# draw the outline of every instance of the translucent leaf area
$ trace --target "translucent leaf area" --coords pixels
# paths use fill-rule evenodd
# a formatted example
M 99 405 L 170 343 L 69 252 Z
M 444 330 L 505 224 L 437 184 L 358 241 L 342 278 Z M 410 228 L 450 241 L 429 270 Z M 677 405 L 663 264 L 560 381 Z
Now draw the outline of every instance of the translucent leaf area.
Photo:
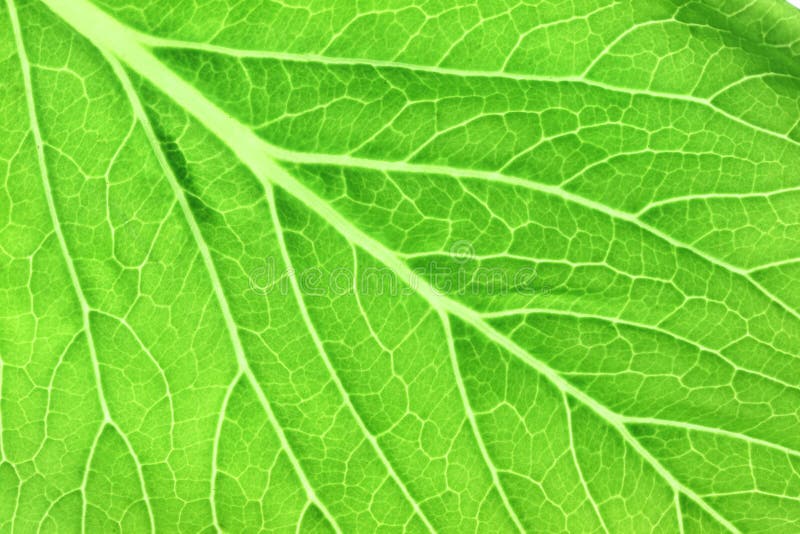
M 417 532 L 800 533 L 800 9 L 778 0 L 2 0 L 0 15 L 0 533 Z

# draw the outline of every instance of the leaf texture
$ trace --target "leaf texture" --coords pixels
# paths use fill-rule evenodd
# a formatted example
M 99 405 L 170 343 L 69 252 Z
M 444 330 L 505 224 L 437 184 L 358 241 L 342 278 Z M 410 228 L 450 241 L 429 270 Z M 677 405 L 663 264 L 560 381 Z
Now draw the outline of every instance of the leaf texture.
M 6 0 L 0 9 L 0 159 L 5 167 L 0 213 L 0 532 L 639 532 L 798 532 L 800 521 L 800 11 L 774 0 L 576 0 L 571 2 L 439 1 Z

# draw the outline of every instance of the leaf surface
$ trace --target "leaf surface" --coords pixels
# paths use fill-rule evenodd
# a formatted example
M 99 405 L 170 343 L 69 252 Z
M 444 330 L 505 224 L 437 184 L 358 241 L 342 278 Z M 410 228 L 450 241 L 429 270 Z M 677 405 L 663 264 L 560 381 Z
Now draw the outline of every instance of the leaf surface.
M 800 12 L 782 1 L 591 1 L 529 4 L 504 2 L 276 2 L 85 0 L 6 0 L 0 26 L 0 156 L 6 167 L 1 208 L 2 311 L 0 315 L 0 532 L 520 531 L 541 532 L 796 532 L 800 525 Z

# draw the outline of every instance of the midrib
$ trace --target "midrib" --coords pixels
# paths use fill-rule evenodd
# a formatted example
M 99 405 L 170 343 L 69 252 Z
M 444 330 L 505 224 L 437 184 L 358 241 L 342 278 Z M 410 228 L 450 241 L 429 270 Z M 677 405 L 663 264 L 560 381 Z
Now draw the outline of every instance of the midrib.
M 435 310 L 456 316 L 523 361 L 544 376 L 562 392 L 572 396 L 591 409 L 618 431 L 625 441 L 645 459 L 674 490 L 688 496 L 725 527 L 734 532 L 739 531 L 692 490 L 682 484 L 629 433 L 622 418 L 568 382 L 549 366 L 532 356 L 521 347 L 485 322 L 475 311 L 446 297 L 416 274 L 391 251 L 382 244 L 356 227 L 325 201 L 294 178 L 271 158 L 279 151 L 261 139 L 251 130 L 214 105 L 197 89 L 185 81 L 159 61 L 137 41 L 135 33 L 87 0 L 43 0 L 53 11 L 100 49 L 117 57 L 180 105 L 226 144 L 260 181 L 266 191 L 273 185 L 279 186 L 312 210 L 347 239 L 384 264 L 425 299 Z
M 568 191 L 559 186 L 545 184 L 495 171 L 469 170 L 452 166 L 396 161 L 385 161 L 346 155 L 298 152 L 273 145 L 255 135 L 251 129 L 234 119 L 207 99 L 205 95 L 182 79 L 157 59 L 145 45 L 172 41 L 147 37 L 122 23 L 97 7 L 88 0 L 42 0 L 71 25 L 100 48 L 110 51 L 181 105 L 224 141 L 228 139 L 237 140 L 230 148 L 252 169 L 279 173 L 295 183 L 298 182 L 274 161 L 310 164 L 333 165 L 371 169 L 383 172 L 401 172 L 434 174 L 495 182 L 548 194 L 608 216 L 634 225 L 674 247 L 686 250 L 709 262 L 741 277 L 782 310 L 800 320 L 800 312 L 757 281 L 748 269 L 743 269 L 677 239 L 642 220 L 635 214 L 625 212 Z M 488 73 L 395 64 L 394 68 L 410 68 L 445 73 L 459 72 L 463 76 L 488 76 Z M 557 81 L 569 81 L 601 86 L 600 82 L 568 77 Z M 246 140 L 246 145 L 241 147 L 242 151 L 255 152 L 257 157 L 246 158 L 235 145 Z M 729 118 L 754 129 L 760 128 L 715 108 Z M 644 91 L 643 94 L 663 98 L 681 98 L 681 95 L 669 95 Z M 288 190 L 292 190 L 282 182 L 283 177 L 276 176 L 270 181 Z M 702 99 L 683 96 L 684 100 L 690 100 L 698 104 L 710 104 Z M 354 61 L 325 58 L 326 62 L 336 64 Z M 301 56 L 276 54 L 276 57 L 291 56 L 286 61 L 298 61 Z M 609 85 L 606 90 L 630 91 Z M 259 179 L 274 175 L 261 173 Z M 762 131 L 769 135 L 779 135 L 770 131 Z M 318 203 L 327 203 L 314 195 Z M 99 30 L 114 27 L 113 31 Z M 791 143 L 800 144 L 786 137 Z

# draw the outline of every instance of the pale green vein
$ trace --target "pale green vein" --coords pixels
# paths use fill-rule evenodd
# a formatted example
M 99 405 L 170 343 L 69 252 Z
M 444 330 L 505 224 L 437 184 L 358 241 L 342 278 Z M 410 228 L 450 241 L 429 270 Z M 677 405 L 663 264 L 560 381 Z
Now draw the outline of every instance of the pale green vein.
M 119 435 L 123 442 L 136 467 L 140 484 L 140 489 L 148 514 L 150 523 L 151 531 L 155 534 L 156 528 L 151 504 L 146 487 L 142 464 L 129 439 L 119 426 L 114 420 L 107 422 L 107 426 L 113 429 Z
M 285 241 L 283 229 L 279 219 L 273 188 L 270 184 L 265 184 L 265 190 L 268 201 L 273 226 L 294 297 L 305 326 L 338 392 L 354 419 L 361 432 L 385 467 L 390 478 L 395 482 L 414 511 L 430 532 L 436 532 L 417 502 L 410 493 L 402 480 L 397 474 L 393 466 L 386 456 L 376 437 L 369 431 L 341 381 L 314 326 L 303 298 Z
M 111 203 L 109 198 L 110 194 L 110 175 L 113 168 L 120 155 L 124 150 L 132 136 L 135 130 L 137 122 L 133 119 L 130 127 L 123 140 L 119 144 L 115 152 L 107 164 L 106 169 L 103 175 L 104 181 L 105 212 L 106 216 L 105 222 L 108 228 L 111 241 L 111 249 L 116 260 L 117 243 L 116 238 L 116 228 L 112 222 Z M 108 56 L 104 56 L 108 61 Z
M 354 298 L 359 311 L 363 318 L 371 336 L 383 351 L 391 355 L 392 363 L 392 372 L 395 373 L 395 364 L 394 351 L 385 345 L 373 326 L 368 314 L 365 309 L 361 300 L 358 282 L 359 271 L 358 258 L 358 250 L 351 245 L 353 261 L 353 284 L 352 289 Z
M 3 392 L 3 379 L 5 366 L 4 361 L 1 354 L 0 357 L 0 465 L 2 465 L 6 458 L 3 443 L 4 432 L 3 431 L 2 404 Z
M 18 482 L 17 489 L 17 494 L 15 500 L 13 515 L 11 521 L 11 533 L 15 532 L 15 524 L 18 514 L 21 498 L 22 491 L 21 490 L 22 482 L 16 467 L 14 464 L 9 462 L 9 464 L 14 472 Z
M 89 477 L 91 472 L 91 466 L 94 458 L 94 454 L 96 450 L 101 436 L 105 428 L 105 424 L 101 424 L 95 435 L 91 446 L 89 452 L 82 478 L 81 484 L 79 489 L 82 497 L 81 533 L 86 533 L 86 520 L 88 505 L 87 489 Z M 150 532 L 154 532 L 152 528 Z
M 544 308 L 520 308 L 480 314 L 483 317 L 489 319 L 507 317 L 519 317 L 538 314 L 571 317 L 581 319 L 592 319 L 616 325 L 620 325 L 661 334 L 683 343 L 687 344 L 702 352 L 713 354 L 738 371 L 753 375 L 790 389 L 800 390 L 800 384 L 791 383 L 755 370 L 744 367 L 736 363 L 726 356 L 719 350 L 706 346 L 660 326 L 647 324 L 615 317 L 573 311 Z M 791 357 L 798 358 L 797 356 L 786 354 Z
M 146 136 L 176 198 L 201 256 L 227 329 L 240 372 L 246 376 L 278 436 L 279 440 L 299 478 L 309 500 L 316 504 L 333 528 L 340 530 L 334 518 L 320 500 L 307 478 L 260 384 L 249 366 L 233 315 L 231 311 L 210 252 L 188 204 L 185 194 L 168 163 L 140 100 L 124 70 L 118 62 L 104 53 L 127 95 L 135 115 L 144 129 Z
M 668 285 L 685 298 L 691 298 L 670 278 L 629 273 L 603 261 L 575 261 L 567 259 L 557 259 L 505 252 L 485 254 L 471 254 L 469 258 L 472 261 L 482 262 L 494 260 L 514 260 L 539 265 L 563 265 L 574 269 L 585 268 L 601 268 L 612 272 L 616 275 L 629 280 L 647 280 Z M 443 256 L 460 260 L 451 250 L 441 250 L 407 253 L 399 252 L 395 254 L 405 260 L 434 259 Z M 737 313 L 734 309 L 728 307 L 732 312 Z M 506 313 L 504 312 L 487 312 L 491 313 Z
M 295 527 L 295 534 L 301 534 L 306 513 L 307 513 L 311 506 L 311 502 L 307 501 L 303 509 L 300 514 L 299 518 Z
M 765 491 L 757 489 L 753 489 L 749 490 L 745 490 L 722 492 L 717 492 L 704 494 L 704 497 L 721 498 L 733 496 L 750 495 L 758 495 L 800 502 L 800 496 L 796 496 L 780 494 Z
M 571 410 L 568 397 L 566 393 L 562 391 L 562 395 L 566 417 L 566 422 L 569 440 L 569 446 L 572 460 L 587 499 L 590 503 L 604 531 L 609 534 L 609 532 L 598 505 L 592 495 L 584 476 L 578 457 L 574 441 L 572 418 Z
M 39 534 L 42 532 L 42 528 L 53 509 L 67 497 L 75 493 L 81 494 L 79 489 L 62 494 L 62 495 L 56 499 L 53 499 L 37 524 L 36 533 Z M 10 532 L 15 532 L 13 525 L 13 519 L 12 521 L 12 527 Z M 15 513 L 16 516 L 16 510 Z
M 636 213 L 636 217 L 640 217 L 653 209 L 661 206 L 683 202 L 692 202 L 712 200 L 737 200 L 751 198 L 757 198 L 768 199 L 774 196 L 790 193 L 800 193 L 800 187 L 788 187 L 764 192 L 736 193 L 718 193 L 698 194 L 682 195 L 648 203 L 640 211 Z M 797 261 L 796 258 L 791 261 Z
M 174 447 L 175 409 L 170 386 L 164 369 L 140 337 L 133 327 L 129 324 L 125 318 L 119 317 L 104 311 L 98 310 L 94 310 L 95 312 L 103 315 L 117 322 L 131 334 L 142 352 L 146 355 L 156 368 L 165 391 L 164 397 L 168 400 L 170 415 L 170 447 Z
M 774 78 L 790 80 L 794 82 L 798 82 L 796 77 L 779 73 L 763 72 L 763 73 L 752 74 L 744 76 L 722 87 L 712 94 L 708 96 L 708 100 L 713 100 L 725 92 L 735 87 L 745 83 L 751 80 L 763 80 L 767 78 Z
M 789 265 L 800 263 L 800 258 L 791 258 L 787 259 L 763 264 L 762 264 L 752 268 L 749 272 L 755 272 L 768 269 L 774 268 L 778 268 Z
M 524 160 L 542 146 L 548 144 L 554 144 L 562 139 L 581 137 L 581 133 L 595 131 L 606 126 L 617 126 L 624 129 L 637 132 L 648 138 L 651 136 L 651 132 L 645 128 L 624 123 L 618 120 L 614 121 L 609 121 L 593 123 L 585 126 L 581 125 L 569 130 L 553 135 L 540 137 L 537 141 L 516 154 L 505 162 L 496 172 L 504 175 L 520 161 Z M 589 164 L 563 180 L 559 184 L 562 189 L 579 177 L 584 175 L 594 168 L 599 167 L 619 157 L 630 156 L 650 153 L 654 154 L 661 153 L 669 153 L 669 151 L 658 151 L 647 148 L 628 152 L 611 152 L 605 157 Z M 474 120 L 478 120 L 487 115 L 477 115 Z M 413 156 L 406 159 L 413 162 Z
M 614 47 L 631 34 L 645 27 L 661 25 L 676 21 L 673 14 L 673 18 L 651 20 L 641 23 L 634 24 L 619 34 L 606 45 L 603 50 L 597 53 L 594 58 L 584 69 L 581 74 L 584 77 L 588 76 L 595 66 L 606 57 L 610 54 Z
M 445 335 L 454 376 L 468 422 L 484 461 L 488 468 L 494 484 L 514 524 L 520 532 L 526 532 L 511 504 L 499 478 L 497 469 L 490 456 L 480 432 L 475 415 L 470 403 L 458 362 L 453 335 L 448 315 L 445 311 L 440 311 L 439 315 Z
M 688 432 L 694 432 L 717 435 L 728 438 L 745 442 L 751 445 L 755 445 L 775 450 L 783 453 L 789 456 L 794 456 L 800 458 L 800 451 L 769 441 L 753 437 L 749 435 L 714 427 L 710 427 L 703 425 L 665 419 L 648 417 L 621 416 L 622 422 L 627 425 L 657 426 L 661 426 L 684 429 Z
M 220 525 L 216 506 L 216 480 L 218 471 L 219 446 L 221 438 L 223 425 L 225 420 L 229 401 L 232 396 L 233 392 L 243 376 L 243 374 L 240 370 L 231 382 L 227 389 L 222 402 L 213 440 L 212 445 L 210 503 L 213 523 L 218 532 L 224 532 Z
M 48 383 L 45 413 L 43 417 L 44 421 L 44 432 L 42 440 L 32 457 L 36 458 L 45 446 L 49 433 L 49 417 L 52 405 L 52 393 L 54 386 L 55 379 L 60 368 L 64 361 L 65 356 L 79 338 L 83 331 L 79 329 L 67 344 L 60 354 L 52 372 Z
M 83 293 L 74 264 L 63 234 L 53 197 L 44 152 L 44 144 L 38 124 L 38 119 L 36 113 L 30 74 L 31 68 L 25 49 L 15 6 L 13 0 L 6 0 L 15 35 L 18 55 L 24 82 L 30 126 L 33 134 L 36 149 L 41 181 L 51 221 L 64 261 L 67 270 L 82 312 L 82 329 L 87 335 L 97 386 L 99 401 L 106 421 L 110 421 L 111 417 L 103 394 L 98 363 L 90 326 L 89 317 L 90 307 Z
M 509 16 L 513 8 L 512 3 L 507 3 L 505 11 L 499 11 L 491 15 L 479 17 L 476 22 L 469 27 L 461 31 L 461 35 L 457 39 L 453 39 L 447 50 L 443 51 L 437 65 L 438 66 L 445 63 L 455 49 L 465 41 L 474 30 L 499 18 L 505 18 Z M 323 54 L 326 52 L 323 49 Z
M 520 33 L 516 43 L 506 54 L 506 58 L 503 64 L 500 68 L 500 72 L 507 72 L 509 63 L 526 38 L 531 34 L 535 32 L 539 32 L 546 29 L 563 25 L 582 20 L 587 22 L 594 16 L 609 9 L 613 10 L 616 6 L 616 1 L 605 5 L 601 5 L 595 9 L 579 15 L 575 15 L 565 18 L 553 20 L 548 22 L 536 25 L 525 31 Z
M 135 464 L 142 494 L 146 507 L 151 532 L 155 532 L 155 521 L 143 474 L 142 466 L 127 436 L 116 424 L 111 416 L 103 390 L 100 369 L 90 323 L 90 308 L 84 294 L 61 227 L 54 201 L 44 151 L 44 144 L 39 127 L 36 111 L 31 80 L 31 66 L 28 59 L 16 10 L 13 0 L 7 0 L 8 7 L 16 42 L 25 89 L 29 120 L 35 142 L 41 182 L 53 228 L 77 299 L 81 309 L 82 329 L 86 333 L 99 402 L 104 418 L 100 426 L 100 433 L 105 425 L 113 425 L 126 446 Z M 86 495 L 84 487 L 83 498 L 84 505 L 83 524 L 85 528 Z

